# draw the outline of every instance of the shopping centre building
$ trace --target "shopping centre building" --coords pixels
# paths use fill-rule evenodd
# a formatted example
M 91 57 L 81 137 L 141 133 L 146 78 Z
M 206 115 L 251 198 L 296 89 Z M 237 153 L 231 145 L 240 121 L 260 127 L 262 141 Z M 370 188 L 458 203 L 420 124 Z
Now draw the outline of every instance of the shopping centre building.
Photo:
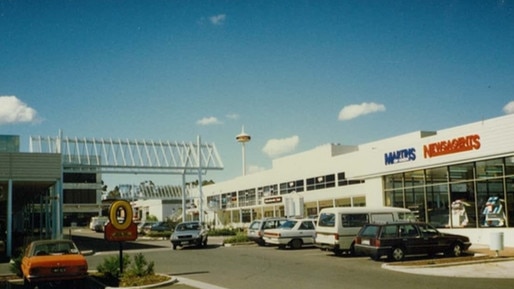
M 505 246 L 514 246 L 514 173 L 514 114 L 511 114 L 451 128 L 434 131 L 419 131 L 364 144 L 352 146 L 337 144 L 322 145 L 312 150 L 273 160 L 271 169 L 204 187 L 203 192 L 209 209 L 207 219 L 214 224 L 245 227 L 254 219 L 266 217 L 295 215 L 314 216 L 324 207 L 381 206 L 407 207 L 415 212 L 419 220 L 428 222 L 445 231 L 468 235 L 474 244 L 489 244 L 493 236 L 502 235 Z

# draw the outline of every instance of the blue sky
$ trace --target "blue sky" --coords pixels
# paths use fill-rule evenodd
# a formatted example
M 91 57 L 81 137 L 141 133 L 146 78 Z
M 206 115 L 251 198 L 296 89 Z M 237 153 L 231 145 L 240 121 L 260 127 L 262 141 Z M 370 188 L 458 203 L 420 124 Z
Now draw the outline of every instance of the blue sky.
M 241 146 L 234 140 L 243 127 L 253 139 L 246 145 L 248 173 L 270 168 L 274 158 L 311 149 L 326 143 L 359 144 L 420 130 L 438 130 L 514 112 L 514 1 L 415 1 L 158 1 L 0 0 L 0 133 L 21 135 L 23 152 L 28 150 L 28 139 L 30 135 L 57 136 L 60 130 L 68 137 L 119 138 L 182 141 L 195 141 L 198 135 L 206 142 L 215 143 L 225 166 L 223 172 L 211 172 L 205 178 L 220 182 L 241 175 Z M 104 177 L 112 182 L 138 183 L 143 176 Z M 177 183 L 174 177 L 159 182 Z

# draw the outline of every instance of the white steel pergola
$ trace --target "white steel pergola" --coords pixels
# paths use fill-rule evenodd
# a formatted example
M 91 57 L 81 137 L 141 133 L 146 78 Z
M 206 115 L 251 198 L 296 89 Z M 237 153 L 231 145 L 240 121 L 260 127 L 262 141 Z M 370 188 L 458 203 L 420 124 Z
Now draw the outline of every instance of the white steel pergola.
M 182 218 L 185 219 L 186 205 L 186 175 L 198 175 L 198 189 L 200 202 L 199 211 L 203 213 L 202 176 L 209 170 L 223 170 L 223 164 L 214 144 L 204 144 L 198 135 L 196 142 L 188 142 L 118 139 L 63 137 L 61 131 L 58 137 L 52 137 L 30 136 L 29 152 L 40 153 L 59 153 L 62 157 L 62 172 L 94 171 L 104 174 L 108 173 L 117 174 L 169 174 L 182 176 Z M 62 177 L 56 194 L 52 199 L 58 209 L 52 212 L 54 222 L 53 227 L 61 231 L 61 225 L 63 200 Z M 201 222 L 204 214 L 199 214 Z M 58 232 L 59 236 L 63 232 Z

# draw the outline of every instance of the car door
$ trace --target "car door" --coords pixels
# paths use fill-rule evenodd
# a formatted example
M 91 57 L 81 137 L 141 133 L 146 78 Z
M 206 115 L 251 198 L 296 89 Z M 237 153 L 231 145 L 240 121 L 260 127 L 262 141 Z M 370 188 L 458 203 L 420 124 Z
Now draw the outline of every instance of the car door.
M 422 236 L 422 238 L 428 248 L 426 253 L 435 253 L 442 252 L 446 246 L 446 244 L 440 242 L 439 233 L 435 228 L 428 224 L 420 224 L 419 227 L 420 232 Z
M 405 249 L 407 254 L 425 254 L 429 248 L 429 244 L 422 237 L 420 232 L 415 224 L 403 224 L 399 226 L 399 236 Z
M 305 220 L 307 221 L 302 221 L 300 225 L 298 230 L 298 234 L 302 237 L 303 244 L 313 244 L 314 242 L 315 228 L 313 221 L 309 220 Z

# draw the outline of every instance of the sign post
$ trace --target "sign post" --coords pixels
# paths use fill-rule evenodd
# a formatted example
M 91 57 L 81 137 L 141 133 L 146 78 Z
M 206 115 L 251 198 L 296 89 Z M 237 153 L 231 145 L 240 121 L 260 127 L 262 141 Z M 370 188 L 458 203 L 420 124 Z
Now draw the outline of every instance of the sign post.
M 132 208 L 129 202 L 125 200 L 116 200 L 110 205 L 109 212 L 109 222 L 105 225 L 104 232 L 104 239 L 108 241 L 119 242 L 119 251 L 120 273 L 123 273 L 123 241 L 133 241 L 137 239 L 137 227 L 135 223 L 133 223 L 133 213 Z

